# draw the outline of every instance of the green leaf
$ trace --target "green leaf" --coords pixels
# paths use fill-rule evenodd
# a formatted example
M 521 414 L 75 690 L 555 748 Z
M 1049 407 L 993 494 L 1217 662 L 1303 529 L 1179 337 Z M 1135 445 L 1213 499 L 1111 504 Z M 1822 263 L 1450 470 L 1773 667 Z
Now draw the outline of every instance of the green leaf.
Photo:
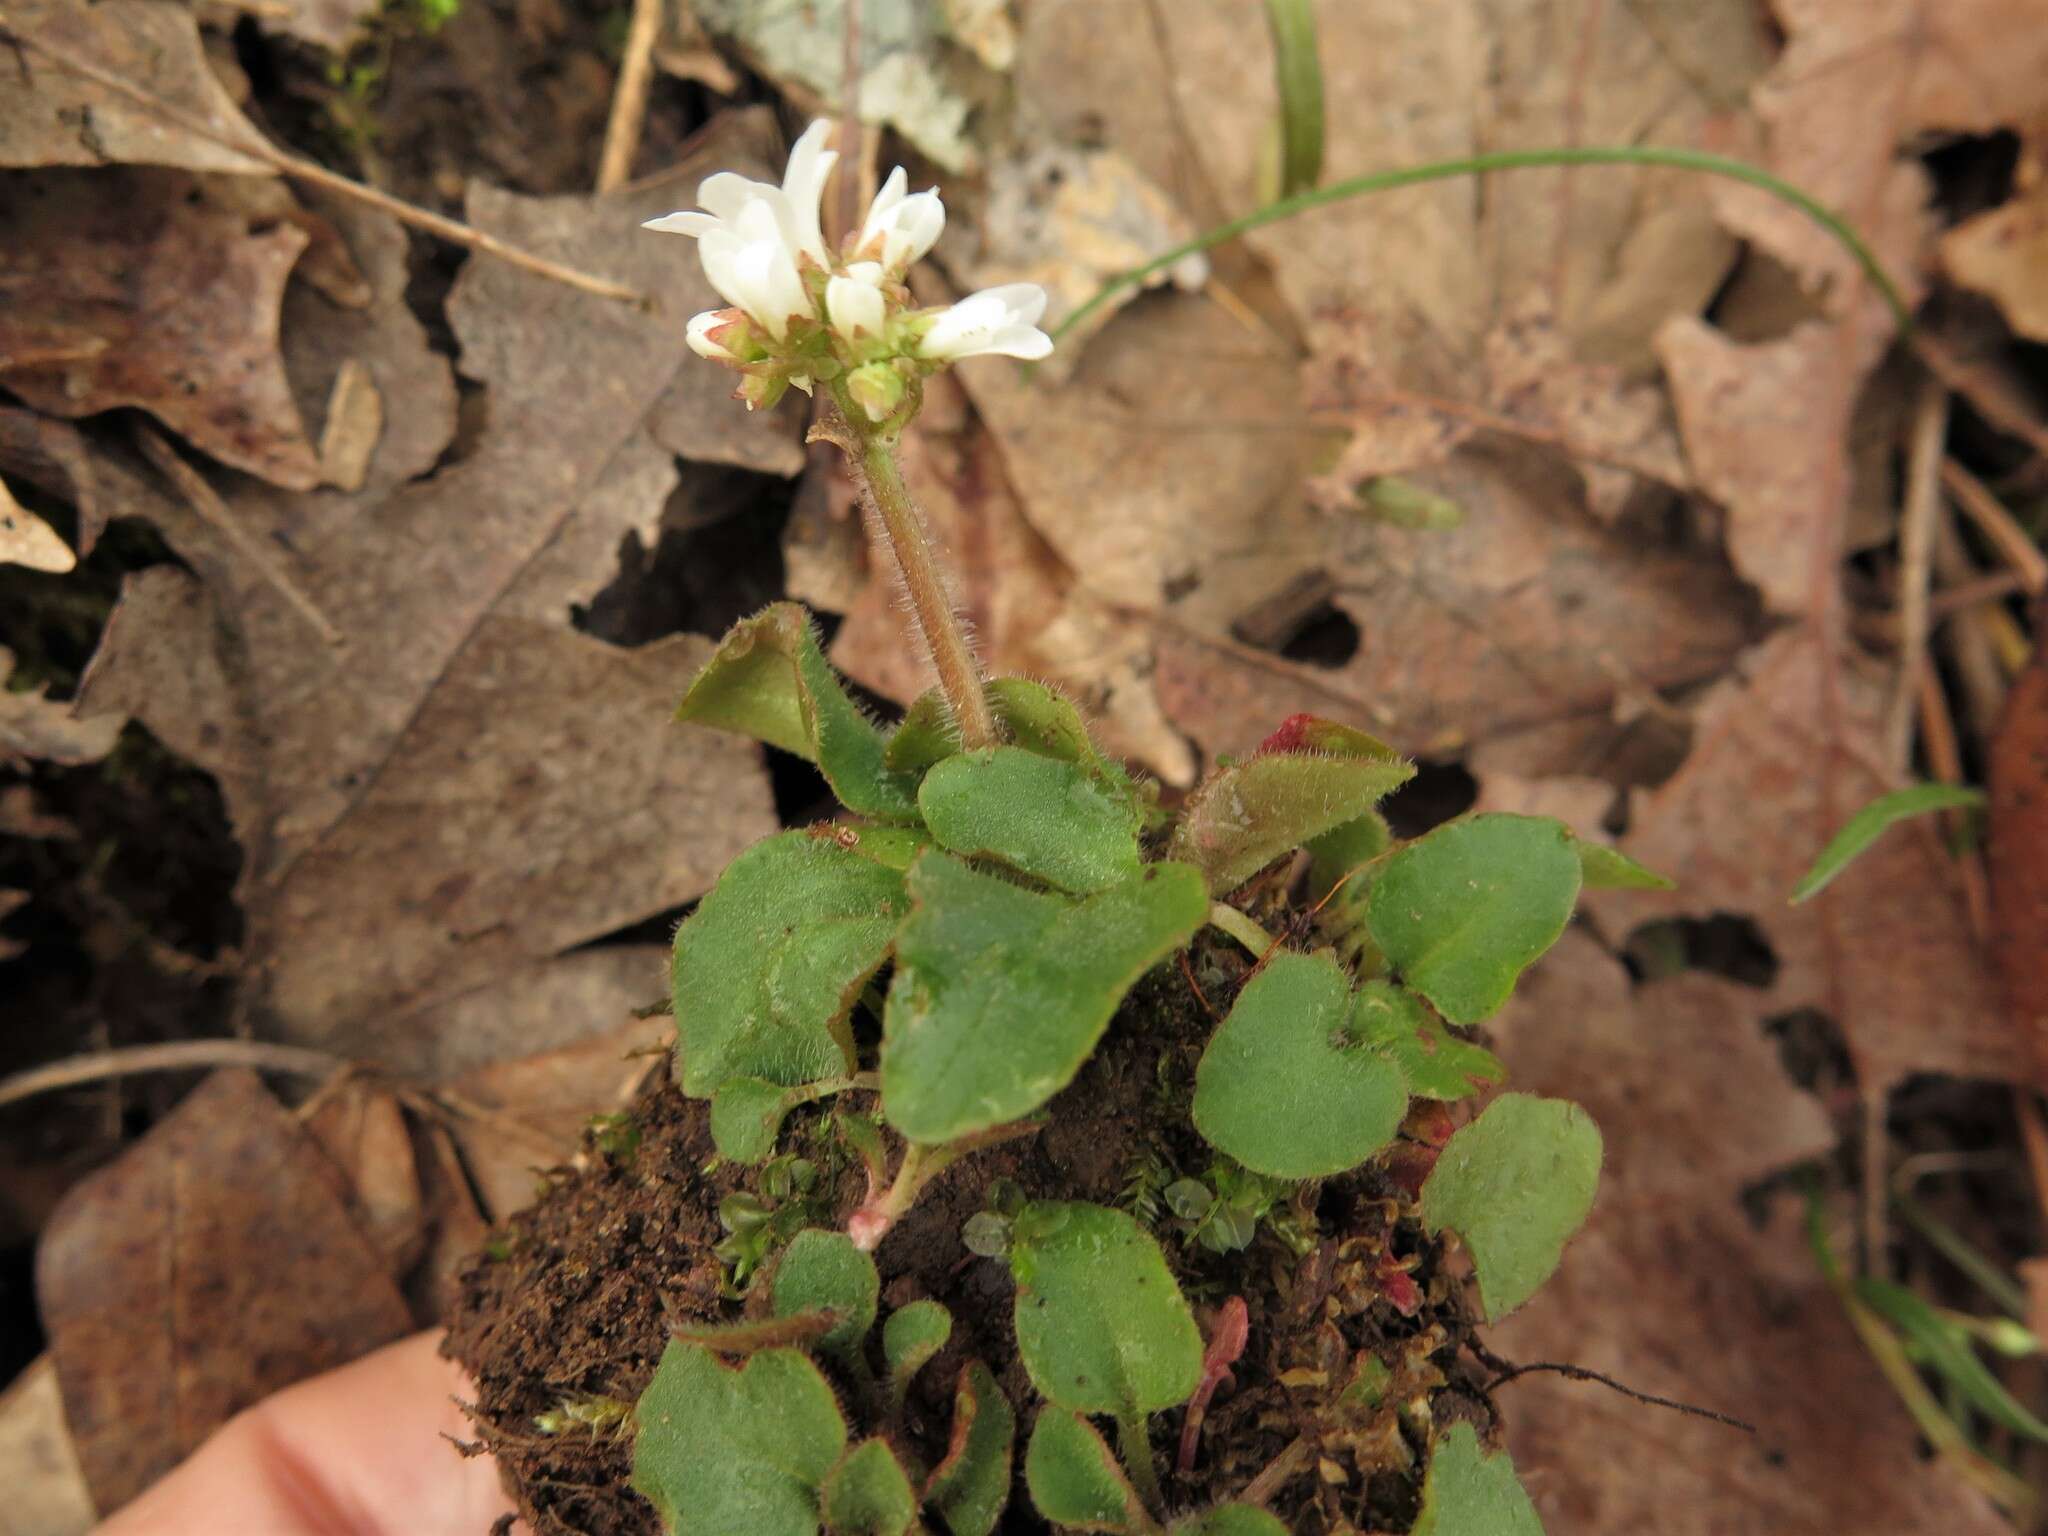
M 953 755 L 929 770 L 919 791 L 918 804 L 936 842 L 957 854 L 989 857 L 1069 892 L 1090 893 L 1130 880 L 1139 870 L 1138 823 L 1128 800 L 1110 795 L 1078 765 L 1041 756 L 1014 745 Z
M 772 1278 L 771 1293 L 774 1315 L 784 1317 L 825 1310 L 839 1319 L 831 1331 L 820 1337 L 819 1348 L 840 1353 L 857 1349 L 877 1315 L 880 1284 L 875 1262 L 844 1233 L 810 1227 L 796 1234 L 785 1250 Z
M 832 1391 L 814 1363 L 794 1349 L 777 1349 L 754 1355 L 741 1370 L 728 1369 L 703 1347 L 671 1341 L 636 1408 L 632 1486 L 650 1501 L 670 1536 L 815 1536 L 820 1486 L 843 1452 L 848 1435 Z
M 1173 1536 L 1288 1536 L 1287 1528 L 1275 1516 L 1254 1505 L 1234 1503 L 1218 1506 L 1173 1527 Z
M 1393 1139 L 1406 1109 L 1407 1093 L 1400 1067 L 1366 1043 L 1354 1027 L 1348 978 L 1328 956 L 1281 952 L 1244 987 L 1198 1063 L 1192 1113 L 1197 1130 L 1212 1145 L 1254 1171 L 1277 1178 L 1302 1179 L 1331 1175 L 1361 1164 Z
M 1515 1475 L 1512 1460 L 1504 1451 L 1490 1456 L 1482 1451 L 1475 1428 L 1468 1422 L 1459 1422 L 1434 1443 L 1425 1480 L 1422 1508 L 1410 1536 L 1544 1536 L 1541 1521 Z
M 921 778 L 931 767 L 962 750 L 949 707 L 941 690 L 933 688 L 915 698 L 886 744 L 883 759 L 887 770 L 912 779 Z
M 861 814 L 883 820 L 915 821 L 914 780 L 890 769 L 884 761 L 885 737 L 861 712 L 827 662 L 807 613 L 798 605 L 784 601 L 734 625 L 684 696 L 676 718 L 751 736 L 817 764 L 841 803 Z
M 733 1078 L 752 1077 L 785 1087 L 851 1073 L 855 1061 L 846 1019 L 855 1000 L 886 957 L 898 923 L 908 906 L 902 873 L 863 855 L 868 835 L 851 827 L 787 831 L 756 844 L 736 858 L 677 932 L 672 972 L 680 1086 L 691 1097 L 708 1097 Z
M 1936 1310 L 1910 1289 L 1886 1280 L 1866 1277 L 1855 1281 L 1856 1294 L 1919 1351 L 1925 1363 L 1947 1380 L 1961 1397 L 1995 1423 L 2037 1441 L 2048 1441 L 2048 1425 L 2031 1413 L 2011 1395 L 1979 1358 L 1967 1333 Z
M 1292 196 L 1313 187 L 1320 178 L 1324 143 L 1324 94 L 1317 44 L 1315 8 L 1311 0 L 1267 0 L 1267 17 L 1275 55 L 1281 149 L 1279 195 Z
M 1188 938 L 1206 917 L 1208 902 L 1196 871 L 1171 863 L 1144 866 L 1132 879 L 1081 901 L 1030 892 L 935 850 L 917 861 L 907 880 L 915 906 L 896 940 L 897 964 L 886 1008 L 881 1074 L 885 1118 L 913 1143 L 936 1144 L 1016 1119 L 1037 1108 L 1071 1080 L 1097 1043 L 1125 992 L 1151 967 Z
M 1077 765 L 1108 792 L 1130 801 L 1142 817 L 1151 800 L 1135 783 L 1121 765 L 1097 749 L 1076 706 L 1052 688 L 1030 679 L 1015 676 L 991 679 L 987 686 L 990 703 L 1012 744 L 1035 755 Z M 942 694 L 935 688 L 915 700 L 886 747 L 885 760 L 890 769 L 916 777 L 962 750 Z
M 1217 770 L 1186 800 L 1167 855 L 1200 868 L 1211 889 L 1220 894 L 1235 888 L 1277 857 L 1369 812 L 1378 800 L 1413 776 L 1414 768 L 1384 744 L 1366 734 L 1308 716 L 1296 716 L 1245 759 Z
M 1370 811 L 1304 843 L 1311 856 L 1307 887 L 1311 902 L 1322 902 L 1342 879 L 1353 877 L 1392 847 L 1392 834 L 1384 817 L 1378 811 Z M 1344 893 L 1335 899 L 1342 901 L 1370 887 L 1367 880 L 1351 878 Z
M 1186 1401 L 1200 1381 L 1203 1340 L 1157 1242 L 1124 1212 L 1085 1203 L 1039 1202 L 1026 1206 L 1015 1220 L 1010 1259 L 1017 1286 L 1015 1321 L 1019 1353 L 1034 1385 L 1048 1400 L 1077 1412 L 1128 1415 L 1158 1411 Z
M 828 1475 L 821 1492 L 824 1518 L 833 1536 L 903 1536 L 916 1517 L 917 1501 L 910 1482 L 892 1449 L 880 1438 L 871 1438 L 850 1449 Z M 744 1528 L 744 1536 L 752 1536 L 751 1528 Z
M 781 1126 L 793 1104 L 788 1088 L 755 1077 L 737 1077 L 722 1083 L 712 1094 L 710 1113 L 711 1134 L 719 1155 L 737 1162 L 755 1164 L 771 1158 Z
M 1582 875 L 1570 831 L 1552 819 L 1492 813 L 1451 820 L 1393 854 L 1381 870 L 1368 897 L 1368 922 L 1374 940 L 1408 986 L 1427 997 L 1446 1018 L 1461 1024 L 1479 1023 L 1505 1003 L 1519 974 L 1558 939 L 1571 915 Z
M 919 1298 L 892 1312 L 883 1328 L 883 1352 L 891 1389 L 899 1402 L 915 1374 L 943 1348 L 951 1336 L 953 1322 L 950 1312 L 939 1302 Z
M 1489 1050 L 1452 1035 L 1423 1000 L 1404 989 L 1378 980 L 1364 983 L 1353 1000 L 1353 1026 L 1363 1040 L 1398 1065 L 1411 1095 L 1450 1102 L 1469 1096 L 1484 1084 L 1501 1082 L 1507 1074 L 1503 1065 Z
M 1494 1322 L 1526 1301 L 1557 1268 L 1564 1246 L 1591 1210 L 1602 1160 L 1602 1139 L 1596 1126 L 1577 1104 L 1511 1092 L 1493 1101 L 1478 1118 L 1452 1133 L 1421 1192 L 1421 1216 L 1431 1233 L 1447 1227 L 1458 1233 L 1472 1257 L 1487 1318 Z
M 925 1501 L 938 1511 L 953 1536 L 991 1536 L 1004 1510 L 1010 1490 L 1015 1430 L 1015 1413 L 990 1371 L 980 1360 L 970 1360 L 959 1375 L 949 1449 L 926 1483 Z
M 1035 1421 L 1026 1458 L 1026 1483 L 1033 1502 L 1042 1516 L 1054 1524 L 1074 1531 L 1120 1533 L 1132 1536 L 1157 1529 L 1107 1443 L 1085 1419 L 1056 1407 L 1045 1407 Z
M 1794 904 L 1804 902 L 1822 890 L 1893 825 L 1913 817 L 1940 810 L 1976 807 L 1986 803 L 1983 791 L 1965 786 L 1930 783 L 1912 786 L 1882 796 L 1857 811 L 1828 844 L 1796 886 L 1789 900 Z
M 1611 846 L 1574 837 L 1573 841 L 1581 863 L 1582 887 L 1588 889 L 1672 890 L 1676 888 L 1676 882 L 1652 870 Z

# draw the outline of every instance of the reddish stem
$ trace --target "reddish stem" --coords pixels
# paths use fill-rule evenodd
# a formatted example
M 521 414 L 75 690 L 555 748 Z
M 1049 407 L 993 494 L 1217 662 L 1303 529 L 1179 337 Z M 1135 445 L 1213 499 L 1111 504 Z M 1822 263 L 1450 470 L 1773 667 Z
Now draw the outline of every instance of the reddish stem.
M 1233 1296 L 1225 1302 L 1217 1316 L 1204 1355 L 1201 1380 L 1187 1407 L 1176 1463 L 1176 1473 L 1186 1477 L 1193 1469 L 1201 1426 L 1210 1400 L 1219 1385 L 1230 1376 L 1230 1368 L 1241 1356 L 1248 1342 L 1249 1324 L 1248 1306 L 1242 1296 Z

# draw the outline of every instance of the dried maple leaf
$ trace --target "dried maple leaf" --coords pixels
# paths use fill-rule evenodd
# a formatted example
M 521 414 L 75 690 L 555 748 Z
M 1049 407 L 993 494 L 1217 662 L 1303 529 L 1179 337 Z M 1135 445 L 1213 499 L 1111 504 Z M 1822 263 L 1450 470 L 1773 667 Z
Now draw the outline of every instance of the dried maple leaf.
M 1488 1343 L 1515 1361 L 1564 1361 L 1609 1373 L 1631 1387 L 1753 1420 L 1756 1435 L 1643 1406 L 1599 1388 L 1535 1375 L 1502 1390 L 1503 1410 L 1518 1467 L 1550 1528 L 1583 1536 L 1833 1536 L 1849 1530 L 1873 1536 L 1995 1536 L 2010 1529 L 1990 1506 L 1917 1454 L 1914 1428 L 1867 1356 L 1807 1248 L 1795 1203 L 1779 1196 L 1763 1226 L 1748 1220 L 1740 1201 L 1748 1186 L 1830 1149 L 1831 1127 L 1813 1098 L 1791 1086 L 1740 985 L 1694 972 L 1633 988 L 1622 966 L 1585 935 L 1573 933 L 1528 977 L 1494 1025 L 1517 1086 L 1581 1102 L 1601 1129 L 1607 1151 L 1597 1206 L 1540 1296 L 1491 1334 Z
M 299 420 L 277 352 L 279 310 L 288 276 L 308 242 L 305 232 L 286 223 L 254 228 L 247 215 L 209 200 L 206 182 L 179 172 L 119 169 L 10 174 L 0 181 L 0 279 L 10 298 L 0 317 L 0 382 L 27 403 L 54 416 L 80 417 L 127 405 L 139 406 L 222 462 L 300 490 L 318 483 L 318 462 Z
M 170 1469 L 234 1413 L 280 1387 L 354 1358 L 409 1331 L 412 1317 L 379 1254 L 358 1229 L 334 1185 L 335 1171 L 321 1149 L 251 1073 L 214 1074 L 119 1160 L 75 1186 L 46 1229 L 37 1258 L 37 1294 L 62 1389 L 67 1421 L 97 1506 L 111 1512 Z

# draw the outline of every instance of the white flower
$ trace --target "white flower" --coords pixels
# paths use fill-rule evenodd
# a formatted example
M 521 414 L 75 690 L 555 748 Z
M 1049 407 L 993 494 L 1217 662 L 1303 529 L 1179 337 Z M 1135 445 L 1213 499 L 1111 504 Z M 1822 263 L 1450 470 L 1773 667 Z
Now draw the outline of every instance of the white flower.
M 825 294 L 826 313 L 833 329 L 845 339 L 854 340 L 863 335 L 880 336 L 886 322 L 887 304 L 879 285 L 883 275 L 883 267 L 874 261 L 850 264 L 845 275 L 835 275 L 828 282 Z
M 878 192 L 863 223 L 855 249 L 857 253 L 877 259 L 883 267 L 899 273 L 930 251 L 943 230 L 946 215 L 936 189 L 906 196 L 907 174 L 901 166 L 895 168 Z
M 976 355 L 999 354 L 1026 360 L 1042 359 L 1052 352 L 1052 339 L 1036 327 L 1048 303 L 1045 291 L 1036 284 L 1020 283 L 986 289 L 966 297 L 939 314 L 925 331 L 918 349 L 922 357 L 949 361 Z
M 697 314 L 687 322 L 686 339 L 691 349 L 701 356 L 714 361 L 739 362 L 741 358 L 717 340 L 714 334 L 732 323 L 735 317 L 730 310 L 715 310 Z
M 730 304 L 743 310 L 779 342 L 786 337 L 791 317 L 811 314 L 811 301 L 769 204 L 757 200 L 740 209 L 731 224 L 708 230 L 699 237 L 699 252 L 706 276 L 714 288 Z
M 697 192 L 703 212 L 679 212 L 646 222 L 645 228 L 702 238 L 718 231 L 736 233 L 741 219 L 751 206 L 767 206 L 793 260 L 807 254 L 821 267 L 831 266 L 820 224 L 820 208 L 824 186 L 839 156 L 824 146 L 831 133 L 831 123 L 819 119 L 794 144 L 781 187 L 752 180 L 731 172 L 719 172 L 703 180 Z

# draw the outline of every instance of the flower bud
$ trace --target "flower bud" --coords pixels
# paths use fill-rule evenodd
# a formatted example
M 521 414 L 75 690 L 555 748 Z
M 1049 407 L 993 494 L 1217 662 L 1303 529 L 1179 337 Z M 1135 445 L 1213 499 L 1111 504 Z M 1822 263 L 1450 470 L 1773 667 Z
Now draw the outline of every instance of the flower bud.
M 901 371 L 888 361 L 877 361 L 853 370 L 847 377 L 847 389 L 852 398 L 873 422 L 886 421 L 902 407 L 906 392 L 906 381 Z

